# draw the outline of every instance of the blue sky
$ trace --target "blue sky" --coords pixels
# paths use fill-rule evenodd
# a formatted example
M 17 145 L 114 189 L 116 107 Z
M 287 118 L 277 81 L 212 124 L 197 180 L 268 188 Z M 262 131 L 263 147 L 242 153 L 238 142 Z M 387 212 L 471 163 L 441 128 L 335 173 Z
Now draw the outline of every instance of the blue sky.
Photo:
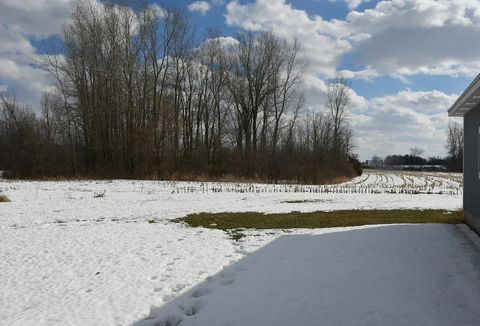
M 191 0 L 149 0 L 161 7 L 173 6 L 185 9 L 189 14 L 199 40 L 205 35 L 208 27 L 217 27 L 224 36 L 233 36 L 241 30 L 271 30 L 287 40 L 299 39 L 310 65 L 302 84 L 307 99 L 305 111 L 324 111 L 326 82 L 337 76 L 343 76 L 351 80 L 352 98 L 349 117 L 355 136 L 356 151 L 363 160 L 375 155 L 385 156 L 392 153 L 407 154 L 412 147 L 424 148 L 426 156 L 445 156 L 446 128 L 449 120 L 445 111 L 480 71 L 480 43 L 475 41 L 480 39 L 480 1 L 476 0 L 217 0 L 195 1 Z M 0 0 L 0 92 L 14 93 L 18 99 L 38 108 L 39 93 L 50 88 L 51 83 L 35 62 L 46 39 L 59 39 L 61 25 L 69 21 L 70 0 Z

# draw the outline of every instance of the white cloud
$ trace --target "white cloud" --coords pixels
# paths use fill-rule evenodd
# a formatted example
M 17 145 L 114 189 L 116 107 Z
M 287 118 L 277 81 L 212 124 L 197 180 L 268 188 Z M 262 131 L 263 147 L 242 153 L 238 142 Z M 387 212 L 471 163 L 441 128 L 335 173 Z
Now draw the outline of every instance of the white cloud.
M 208 44 L 210 42 L 218 42 L 218 43 L 222 49 L 228 50 L 233 49 L 231 48 L 239 43 L 239 42 L 236 38 L 228 36 L 229 37 L 218 36 L 220 37 L 212 38 L 214 39 L 211 38 L 204 41 L 204 44 Z
M 298 9 L 285 0 L 249 0 L 249 3 L 230 1 L 226 7 L 226 24 L 256 31 L 270 29 L 280 36 L 290 40 L 299 39 L 310 62 L 310 66 L 304 77 L 303 88 L 307 96 L 307 107 L 312 110 L 323 110 L 325 101 L 326 79 L 339 75 L 351 79 L 375 80 L 378 76 L 389 75 L 403 80 L 415 74 L 470 76 L 480 71 L 480 33 L 480 0 L 401 0 L 381 1 L 375 7 L 362 12 L 352 11 L 343 19 L 327 20 Z M 426 148 L 426 155 L 444 155 L 445 131 L 448 119 L 444 111 L 454 101 L 455 96 L 436 91 L 418 92 L 407 90 L 398 93 L 368 100 L 352 91 L 352 112 L 350 117 L 358 142 L 358 151 L 364 159 L 374 154 L 405 153 L 414 145 Z M 67 22 L 69 17 L 70 0 L 0 0 L 0 91 L 14 91 L 18 98 L 35 106 L 42 90 L 50 87 L 45 73 L 33 63 L 37 52 L 28 39 L 32 37 L 40 39 L 60 32 L 62 23 Z M 217 5 L 223 0 L 193 2 L 188 6 L 188 10 L 206 13 L 210 8 L 210 4 Z M 354 59 L 357 70 L 338 69 L 346 55 Z M 352 10 L 365 1 L 357 0 L 341 0 L 347 2 Z M 226 47 L 235 40 L 226 36 L 220 40 Z M 159 15 L 164 11 L 158 6 Z
M 361 3 L 372 1 L 370 0 L 330 0 L 331 2 L 344 1 L 348 4 L 348 6 L 350 9 L 354 9 L 358 7 Z
M 373 80 L 377 77 L 387 75 L 407 82 L 409 76 L 418 74 L 456 76 L 471 76 L 480 72 L 480 43 L 475 41 L 480 39 L 480 0 L 402 0 L 380 1 L 372 8 L 362 12 L 352 11 L 343 19 L 325 20 L 321 17 L 309 15 L 306 11 L 297 9 L 284 0 L 258 0 L 245 4 L 233 0 L 227 6 L 226 23 L 248 30 L 272 30 L 280 36 L 291 40 L 295 38 L 300 39 L 311 65 L 304 77 L 304 90 L 307 96 L 307 107 L 311 110 L 323 110 L 325 101 L 326 79 L 339 75 L 352 79 Z M 433 90 L 424 92 L 407 90 L 394 94 L 367 100 L 358 94 L 352 93 L 352 109 L 351 120 L 358 140 L 357 149 L 364 159 L 374 154 L 385 155 L 392 153 L 408 153 L 410 148 L 416 146 L 424 147 L 427 155 L 445 155 L 445 132 L 448 121 L 445 111 L 454 101 L 456 96 Z M 347 55 L 352 59 L 358 70 L 338 69 Z M 352 9 L 364 1 L 347 1 Z
M 3 56 L 7 54 L 24 53 L 33 53 L 34 49 L 30 42 L 17 30 L 13 29 L 9 26 L 4 24 L 0 24 L 0 54 Z
M 44 0 L 0 0 L 0 79 L 2 92 L 11 91 L 19 100 L 38 108 L 38 100 L 42 91 L 51 87 L 44 71 L 35 62 L 36 50 L 32 45 L 29 38 L 41 39 L 59 33 L 63 23 L 67 22 L 69 18 L 70 0 L 60 0 L 56 1 Z
M 226 21 L 228 25 L 234 25 L 242 27 L 243 29 L 256 31 L 270 29 L 280 36 L 290 40 L 297 38 L 299 39 L 310 62 L 311 73 L 325 75 L 331 77 L 335 76 L 335 68 L 339 63 L 342 55 L 351 49 L 351 45 L 349 41 L 333 34 L 332 32 L 341 28 L 341 23 L 324 21 L 320 16 L 311 17 L 303 10 L 296 9 L 291 5 L 282 0 L 258 0 L 254 3 L 244 5 L 234 1 L 227 4 L 227 8 Z
M 349 8 L 354 9 L 358 7 L 363 1 L 364 0 L 346 0 L 347 4 L 348 2 Z
M 34 109 L 38 109 L 39 99 L 42 92 L 51 88 L 51 82 L 46 73 L 38 64 L 38 54 L 30 40 L 34 39 L 40 42 L 50 36 L 60 34 L 62 25 L 70 20 L 71 0 L 59 0 L 55 1 L 49 0 L 0 0 L 0 78 L 1 88 L 3 92 L 7 91 L 11 92 L 21 101 L 32 106 Z M 101 8 L 102 4 L 96 0 L 90 0 L 97 8 Z M 132 19 L 133 11 L 129 11 L 130 17 L 134 24 L 136 20 Z M 161 11 L 160 6 L 155 6 L 154 10 Z
M 205 1 L 196 1 L 192 3 L 187 7 L 189 11 L 196 12 L 200 12 L 201 14 L 205 14 L 206 12 L 210 10 L 210 3 L 209 3 Z
M 365 69 L 357 71 L 346 70 L 342 70 L 338 72 L 339 75 L 345 78 L 350 79 L 356 79 L 371 80 L 374 78 L 379 76 L 378 72 L 375 70 L 370 67 L 372 66 L 367 66 Z
M 364 67 L 357 71 L 343 71 L 353 78 L 369 79 L 381 75 L 387 75 L 402 78 L 421 73 L 431 75 L 454 75 L 471 76 L 480 71 L 480 43 L 472 41 L 480 38 L 480 0 L 401 0 L 381 1 L 373 8 L 361 12 L 351 11 L 343 21 L 337 19 L 326 21 L 322 17 L 309 15 L 306 11 L 297 9 L 283 0 L 257 0 L 246 5 L 232 0 L 227 6 L 226 23 L 250 30 L 271 29 L 281 36 L 291 39 L 297 37 L 301 40 L 317 73 L 330 77 L 336 73 L 336 68 L 347 53 L 355 58 L 357 64 Z M 350 1 L 352 7 L 359 1 Z
M 445 93 L 437 90 L 427 91 L 414 91 L 407 89 L 393 94 L 378 97 L 368 100 L 352 90 L 348 118 L 354 133 L 354 139 L 356 147 L 354 151 L 359 154 L 362 160 L 370 158 L 374 155 L 385 156 L 391 154 L 407 154 L 413 146 L 425 149 L 425 156 L 445 156 L 446 131 L 449 119 L 445 111 L 454 102 L 458 95 Z M 324 80 L 310 76 L 305 79 L 304 90 L 307 96 L 306 107 L 308 111 L 325 111 L 325 106 L 327 85 Z
M 327 21 L 319 16 L 310 17 L 306 11 L 297 9 L 283 0 L 258 0 L 253 3 L 243 5 L 235 0 L 227 4 L 226 24 L 238 26 L 244 29 L 256 31 L 263 30 L 272 30 L 278 35 L 289 40 L 299 39 L 306 57 L 310 63 L 309 68 L 306 72 L 304 78 L 307 89 L 319 89 L 324 86 L 319 78 L 323 76 L 329 78 L 333 77 L 337 74 L 336 67 L 340 62 L 342 55 L 351 50 L 351 43 L 347 38 L 337 37 L 336 32 L 343 29 L 343 23 L 338 21 Z M 317 102 L 315 92 L 311 90 L 310 95 L 314 97 L 308 101 Z M 349 34 L 344 31 L 345 36 Z
M 446 133 L 448 122 L 448 117 L 445 113 L 445 108 L 452 104 L 457 95 L 453 94 L 449 95 L 436 90 L 430 91 L 415 92 L 408 89 L 394 94 L 375 98 L 368 101 L 368 107 L 364 110 L 353 110 L 351 121 L 353 125 L 359 152 L 362 159 L 367 159 L 375 155 L 385 156 L 389 154 L 407 154 L 412 147 L 419 146 L 423 148 L 426 156 L 445 156 Z
M 166 12 L 162 7 L 157 4 L 150 4 L 150 8 L 154 11 L 155 15 L 161 18 L 162 18 L 166 17 L 167 13 Z

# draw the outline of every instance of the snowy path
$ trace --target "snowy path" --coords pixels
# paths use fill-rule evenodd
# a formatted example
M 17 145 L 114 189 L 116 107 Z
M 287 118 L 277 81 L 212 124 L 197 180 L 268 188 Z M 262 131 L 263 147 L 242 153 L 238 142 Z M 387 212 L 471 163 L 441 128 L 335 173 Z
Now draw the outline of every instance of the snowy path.
M 137 322 L 136 326 L 155 325 L 196 325 L 200 326 L 233 325 L 390 325 L 480 325 L 480 311 L 477 306 L 480 299 L 480 241 L 466 226 L 438 225 L 395 225 L 319 235 L 293 235 L 281 237 L 236 263 L 162 307 L 152 310 L 151 319 Z

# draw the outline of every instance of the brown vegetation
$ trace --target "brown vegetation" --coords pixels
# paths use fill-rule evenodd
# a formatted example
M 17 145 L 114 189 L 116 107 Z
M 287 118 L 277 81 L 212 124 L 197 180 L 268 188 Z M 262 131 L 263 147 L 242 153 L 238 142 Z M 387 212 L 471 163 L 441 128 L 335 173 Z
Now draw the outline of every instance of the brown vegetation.
M 0 203 L 12 202 L 11 201 L 6 195 L 1 195 L 0 193 Z

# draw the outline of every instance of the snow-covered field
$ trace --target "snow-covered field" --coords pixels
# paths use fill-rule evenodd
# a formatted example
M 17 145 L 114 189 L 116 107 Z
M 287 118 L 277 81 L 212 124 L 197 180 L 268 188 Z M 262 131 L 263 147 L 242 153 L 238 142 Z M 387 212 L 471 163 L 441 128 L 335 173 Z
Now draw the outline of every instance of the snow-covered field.
M 196 310 L 207 311 L 208 302 L 219 300 L 209 285 L 206 290 L 198 288 L 207 297 L 187 308 L 185 301 L 193 287 L 204 283 L 207 277 L 218 274 L 209 280 L 220 286 L 236 280 L 232 268 L 244 269 L 238 263 L 256 254 L 286 234 L 301 235 L 310 234 L 315 235 L 364 228 L 351 228 L 320 230 L 270 231 L 249 231 L 247 237 L 237 241 L 231 240 L 223 231 L 191 228 L 169 221 L 194 212 L 246 211 L 279 212 L 348 209 L 433 208 L 452 210 L 462 208 L 462 175 L 441 173 L 410 173 L 370 171 L 346 184 L 327 186 L 314 186 L 138 181 L 129 180 L 40 182 L 0 180 L 0 190 L 11 199 L 11 203 L 0 203 L 0 325 L 128 325 L 143 321 L 147 316 L 163 318 L 164 313 L 183 320 L 182 325 L 201 320 Z M 465 250 L 464 256 L 472 256 L 471 249 Z M 386 228 L 367 228 L 381 232 Z M 372 248 L 359 246 L 367 252 Z M 328 260 L 337 258 L 333 256 L 325 256 Z M 442 230 L 440 234 L 453 234 Z M 447 237 L 445 241 L 458 241 Z M 239 325 L 250 324 L 244 320 Z M 444 230 L 452 227 L 443 225 Z M 95 196 L 104 193 L 103 197 Z
M 50 182 L 12 181 L 0 180 L 0 188 L 13 202 L 0 206 L 1 218 L 1 228 L 64 223 L 73 224 L 122 222 L 127 223 L 143 222 L 151 220 L 160 221 L 184 216 L 189 213 L 200 212 L 246 211 L 277 212 L 353 209 L 425 209 L 432 208 L 452 210 L 461 208 L 462 186 L 462 176 L 458 174 L 436 173 L 411 173 L 371 171 L 344 184 L 319 186 L 184 182 L 115 180 L 111 181 L 72 181 Z M 95 195 L 105 193 L 105 197 L 95 198 Z

